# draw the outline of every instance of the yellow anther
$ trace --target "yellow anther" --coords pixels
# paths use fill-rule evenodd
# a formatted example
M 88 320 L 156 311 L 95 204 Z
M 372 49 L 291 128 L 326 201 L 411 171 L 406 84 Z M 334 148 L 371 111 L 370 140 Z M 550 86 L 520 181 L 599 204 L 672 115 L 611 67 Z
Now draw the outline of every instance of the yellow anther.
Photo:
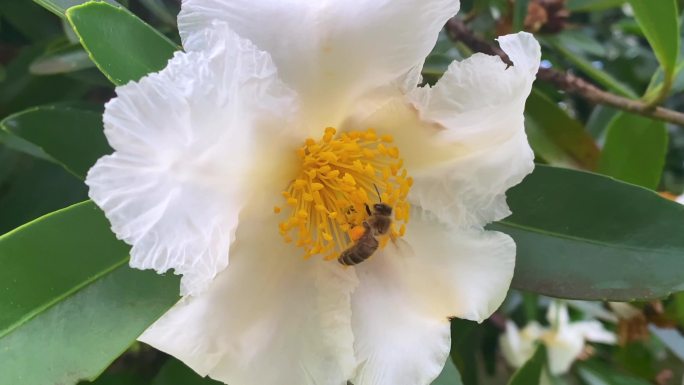
M 336 162 L 338 159 L 337 155 L 336 155 L 332 152 L 328 151 L 320 154 L 320 158 L 325 161 L 330 162 Z
M 307 184 L 307 182 L 305 180 L 301 179 L 296 179 L 294 183 L 294 187 L 300 189 L 306 186 Z
M 369 219 L 365 208 L 381 200 L 394 208 L 394 220 L 390 232 L 393 237 L 402 236 L 408 219 L 408 204 L 406 198 L 413 181 L 407 175 L 396 146 L 386 144 L 394 141 L 390 135 L 379 135 L 373 130 L 338 132 L 330 127 L 325 130 L 320 140 L 307 139 L 302 147 L 296 150 L 302 163 L 299 174 L 282 194 L 288 208 L 274 207 L 274 212 L 289 211 L 289 217 L 279 224 L 279 232 L 286 242 L 291 242 L 304 249 L 303 258 L 319 255 L 326 259 L 334 260 L 362 236 L 366 230 L 363 223 Z M 378 240 L 384 245 L 386 240 Z
M 353 176 L 349 173 L 345 173 L 345 174 L 342 179 L 345 183 L 351 186 L 355 186 L 356 185 L 356 181 Z

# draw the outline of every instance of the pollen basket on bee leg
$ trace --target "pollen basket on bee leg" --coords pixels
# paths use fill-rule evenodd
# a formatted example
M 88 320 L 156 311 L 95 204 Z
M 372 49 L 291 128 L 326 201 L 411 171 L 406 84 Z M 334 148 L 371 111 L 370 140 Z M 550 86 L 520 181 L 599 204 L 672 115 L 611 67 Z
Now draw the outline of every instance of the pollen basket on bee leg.
M 299 174 L 282 193 L 285 205 L 273 208 L 275 214 L 287 216 L 279 225 L 279 230 L 285 242 L 294 244 L 303 249 L 303 258 L 319 255 L 328 260 L 337 259 L 342 251 L 348 248 L 363 235 L 363 224 L 369 215 L 365 208 L 381 201 L 393 208 L 393 222 L 390 231 L 393 237 L 402 236 L 409 218 L 409 206 L 406 199 L 413 182 L 412 178 L 408 176 L 398 149 L 390 136 L 378 136 L 374 130 L 338 132 L 333 128 L 327 128 L 321 140 L 308 139 L 296 152 L 302 165 Z

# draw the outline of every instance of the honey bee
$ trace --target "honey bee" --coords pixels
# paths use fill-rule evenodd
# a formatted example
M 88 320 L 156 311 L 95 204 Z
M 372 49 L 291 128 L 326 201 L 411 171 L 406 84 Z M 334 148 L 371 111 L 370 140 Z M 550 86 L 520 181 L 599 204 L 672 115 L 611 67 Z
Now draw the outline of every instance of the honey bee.
M 373 213 L 367 204 L 366 209 L 368 217 L 362 224 L 364 228 L 364 233 L 354 244 L 341 253 L 338 262 L 346 266 L 350 266 L 358 264 L 369 258 L 379 247 L 379 242 L 376 237 L 387 234 L 389 232 L 392 222 L 391 216 L 392 214 L 392 207 L 384 203 L 380 202 L 373 205 Z

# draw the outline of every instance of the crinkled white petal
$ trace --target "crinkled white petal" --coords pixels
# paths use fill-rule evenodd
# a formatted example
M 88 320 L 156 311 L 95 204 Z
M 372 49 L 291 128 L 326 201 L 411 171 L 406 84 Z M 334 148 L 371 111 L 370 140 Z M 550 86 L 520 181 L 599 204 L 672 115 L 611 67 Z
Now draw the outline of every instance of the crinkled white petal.
M 190 295 L 201 291 L 215 275 L 227 266 L 229 247 L 233 239 L 240 209 L 255 190 L 262 189 L 254 181 L 263 182 L 255 176 L 269 173 L 270 163 L 285 168 L 288 160 L 277 149 L 290 150 L 302 139 L 284 128 L 296 112 L 295 96 L 278 80 L 276 70 L 269 56 L 232 32 L 223 24 L 215 24 L 201 33 L 207 49 L 185 53 L 177 52 L 164 70 L 117 88 L 117 97 L 107 104 L 104 116 L 105 134 L 115 153 L 100 159 L 87 175 L 90 197 L 103 209 L 117 236 L 132 245 L 130 266 L 162 272 L 171 269 L 183 275 L 181 293 Z M 271 150 L 265 153 L 255 151 L 259 145 Z
M 356 352 L 360 365 L 358 373 L 352 381 L 355 385 L 415 385 L 428 384 L 439 375 L 450 349 L 449 318 L 456 317 L 481 321 L 489 316 L 503 301 L 513 274 L 515 245 L 508 235 L 494 232 L 454 230 L 420 214 L 416 209 L 403 240 L 395 246 L 391 243 L 383 250 L 375 253 L 371 258 L 355 267 L 360 283 L 352 298 L 352 310 Z
M 447 20 L 458 12 L 459 0 L 360 0 L 352 1 L 320 0 L 316 1 L 304 0 L 184 0 L 179 17 L 179 28 L 186 50 L 196 49 L 191 37 L 214 20 L 224 20 L 239 34 L 251 40 L 260 48 L 271 54 L 284 80 L 302 96 L 309 121 L 319 129 L 328 125 L 336 126 L 343 117 L 350 103 L 373 88 L 386 85 L 421 63 L 435 44 L 439 32 Z
M 406 139 L 406 145 L 401 147 L 408 169 L 415 163 L 420 169 L 412 172 L 415 182 L 410 198 L 421 207 L 434 213 L 447 223 L 462 226 L 482 226 L 489 222 L 501 219 L 510 214 L 505 198 L 505 191 L 521 181 L 533 168 L 533 154 L 525 136 L 523 114 L 525 101 L 531 89 L 540 60 L 540 48 L 533 36 L 525 33 L 499 37 L 500 45 L 516 65 L 508 68 L 498 57 L 476 54 L 461 62 L 454 62 L 434 87 L 419 88 L 409 95 L 422 120 L 434 124 L 415 127 L 398 126 L 394 129 L 414 131 L 401 134 L 409 138 L 420 135 L 421 139 Z M 407 156 L 403 150 L 412 143 L 426 144 L 425 148 L 417 148 Z M 424 160 L 424 154 L 433 154 Z
M 177 304 L 141 336 L 140 340 L 176 357 L 198 372 L 229 384 L 250 385 L 274 385 L 291 384 L 314 385 L 345 385 L 356 365 L 354 357 L 350 297 L 351 293 L 358 283 L 353 269 L 344 269 L 341 265 L 316 259 L 305 260 L 300 257 L 301 251 L 282 242 L 277 231 L 277 218 L 271 214 L 271 218 L 255 217 L 241 220 L 236 240 L 231 249 L 231 266 L 218 275 L 207 291 L 196 297 L 187 297 Z

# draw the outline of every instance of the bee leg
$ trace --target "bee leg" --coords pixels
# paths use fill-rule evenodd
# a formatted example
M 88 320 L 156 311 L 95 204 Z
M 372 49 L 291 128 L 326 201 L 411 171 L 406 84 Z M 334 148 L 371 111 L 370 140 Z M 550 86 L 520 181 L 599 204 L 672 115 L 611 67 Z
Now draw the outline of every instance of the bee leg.
M 367 205 L 369 204 L 365 204 L 365 208 L 368 215 L 369 216 L 373 215 L 372 214 L 372 213 L 369 206 Z

